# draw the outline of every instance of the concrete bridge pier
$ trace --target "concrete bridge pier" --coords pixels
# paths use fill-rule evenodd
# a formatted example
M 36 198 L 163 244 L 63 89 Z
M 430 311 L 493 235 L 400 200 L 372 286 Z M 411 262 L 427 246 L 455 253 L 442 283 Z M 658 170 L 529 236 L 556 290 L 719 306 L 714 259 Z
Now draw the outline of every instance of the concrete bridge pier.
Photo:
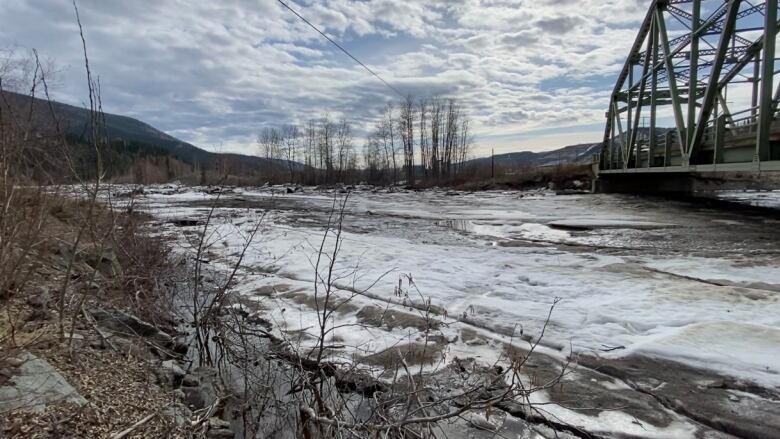
M 723 172 L 645 172 L 641 173 L 615 173 L 611 174 L 599 173 L 594 181 L 594 193 L 618 193 L 656 195 L 670 195 L 689 196 L 699 194 L 710 194 L 717 191 L 732 190 L 775 190 L 780 189 L 780 176 L 776 173 Z
M 659 175 L 652 173 L 645 173 L 641 174 L 622 174 L 600 175 L 594 181 L 594 192 L 599 193 L 617 193 L 638 194 L 691 195 L 694 191 L 694 178 L 687 174 L 682 173 L 678 174 Z

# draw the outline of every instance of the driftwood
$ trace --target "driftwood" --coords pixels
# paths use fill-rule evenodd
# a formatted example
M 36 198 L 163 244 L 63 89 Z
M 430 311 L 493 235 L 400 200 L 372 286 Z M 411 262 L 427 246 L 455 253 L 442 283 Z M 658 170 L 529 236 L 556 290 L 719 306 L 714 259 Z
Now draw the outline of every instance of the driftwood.
M 121 439 L 132 433 L 133 431 L 147 423 L 158 415 L 154 413 L 143 418 L 128 428 L 120 432 L 114 434 L 109 437 L 112 439 Z
M 82 307 L 82 312 L 85 318 L 90 324 L 96 332 L 108 346 L 112 348 L 116 353 L 121 351 L 111 342 L 109 337 L 100 329 L 97 323 L 93 317 Z

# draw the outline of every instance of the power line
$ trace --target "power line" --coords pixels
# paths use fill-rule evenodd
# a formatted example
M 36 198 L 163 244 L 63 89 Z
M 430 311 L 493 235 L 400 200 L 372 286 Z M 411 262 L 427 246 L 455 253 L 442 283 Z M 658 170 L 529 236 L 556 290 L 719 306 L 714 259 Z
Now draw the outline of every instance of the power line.
M 405 98 L 404 94 L 391 85 L 375 72 L 354 56 L 338 43 L 332 39 L 317 27 L 283 1 L 281 0 L 277 0 L 280 4 L 290 11 L 309 26 L 316 31 L 345 54 L 382 82 L 386 86 L 402 98 Z

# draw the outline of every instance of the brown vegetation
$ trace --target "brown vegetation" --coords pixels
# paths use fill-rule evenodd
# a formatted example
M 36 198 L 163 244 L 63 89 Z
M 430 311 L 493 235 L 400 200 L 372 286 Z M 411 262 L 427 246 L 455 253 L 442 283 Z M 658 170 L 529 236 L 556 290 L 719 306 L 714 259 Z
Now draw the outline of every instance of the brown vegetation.
M 0 413 L 1 436 L 8 437 L 106 437 L 135 422 L 140 413 L 158 412 L 176 400 L 170 393 L 154 385 L 143 341 L 117 337 L 99 327 L 94 316 L 100 309 L 126 310 L 170 329 L 173 324 L 169 283 L 175 270 L 164 243 L 143 233 L 143 219 L 131 213 L 132 199 L 127 211 L 112 206 L 112 200 L 102 198 L 105 144 L 100 133 L 100 99 L 86 62 L 91 119 L 91 171 L 86 175 L 78 171 L 85 168 L 77 162 L 85 158 L 74 155 L 54 113 L 34 108 L 48 101 L 49 72 L 33 50 L 28 58 L 7 57 L 0 66 L 0 311 L 0 385 L 11 383 L 24 366 L 33 360 L 60 373 L 87 402 L 83 405 L 54 400 L 37 413 L 24 406 Z M 160 437 L 178 437 L 182 431 L 167 418 L 160 416 L 145 422 L 148 433 Z M 9 105 L 5 85 L 29 89 L 29 106 Z M 79 185 L 64 188 L 51 184 L 62 180 L 63 171 Z M 34 101 L 37 94 L 44 96 L 45 101 Z
M 557 190 L 589 190 L 591 181 L 593 177 L 593 172 L 590 164 L 569 164 L 546 167 L 530 166 L 522 166 L 509 168 L 501 167 L 492 168 L 488 165 L 468 169 L 463 177 L 443 182 L 442 186 L 450 186 L 460 190 L 469 190 L 473 191 L 499 189 L 513 189 L 518 190 L 543 187 L 550 187 Z

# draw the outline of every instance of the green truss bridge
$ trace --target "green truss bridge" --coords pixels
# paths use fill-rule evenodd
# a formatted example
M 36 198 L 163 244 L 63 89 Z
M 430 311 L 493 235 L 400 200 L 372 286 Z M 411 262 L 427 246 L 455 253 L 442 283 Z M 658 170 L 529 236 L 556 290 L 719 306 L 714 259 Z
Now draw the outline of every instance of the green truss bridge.
M 597 167 L 599 187 L 607 191 L 648 192 L 686 192 L 692 190 L 694 180 L 750 180 L 780 181 L 780 83 L 774 79 L 777 71 L 776 40 L 779 27 L 777 0 L 655 0 L 651 4 L 611 95 L 601 155 Z

